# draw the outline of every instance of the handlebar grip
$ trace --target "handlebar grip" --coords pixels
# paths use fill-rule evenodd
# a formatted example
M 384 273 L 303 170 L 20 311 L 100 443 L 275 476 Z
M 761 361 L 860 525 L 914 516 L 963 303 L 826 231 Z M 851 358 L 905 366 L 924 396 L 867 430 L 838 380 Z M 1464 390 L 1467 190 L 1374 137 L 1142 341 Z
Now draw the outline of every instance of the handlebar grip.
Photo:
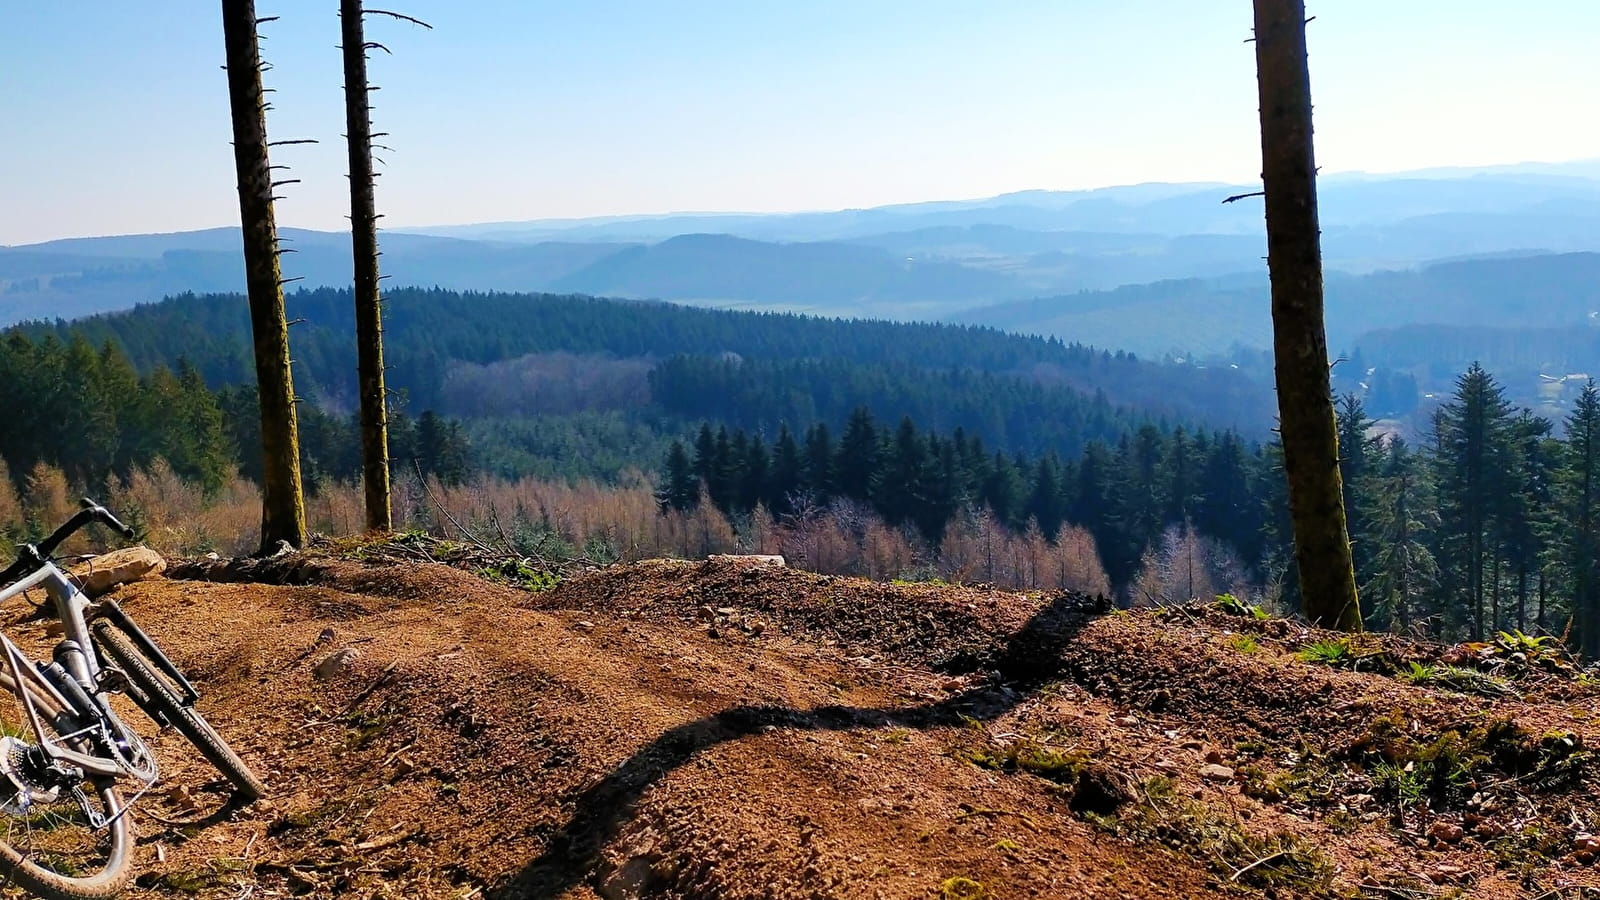
M 135 530 L 123 523 L 107 509 L 89 498 L 81 498 L 80 505 L 83 510 L 91 514 L 94 519 L 118 532 L 125 538 L 131 540 L 136 536 Z

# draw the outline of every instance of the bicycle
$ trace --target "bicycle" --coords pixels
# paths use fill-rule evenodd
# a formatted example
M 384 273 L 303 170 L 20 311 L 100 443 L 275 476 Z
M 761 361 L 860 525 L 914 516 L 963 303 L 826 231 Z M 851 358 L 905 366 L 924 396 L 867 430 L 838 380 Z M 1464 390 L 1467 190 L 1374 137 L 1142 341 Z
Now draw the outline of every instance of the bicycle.
M 121 692 L 160 726 L 177 729 L 234 785 L 236 799 L 249 803 L 264 794 L 265 787 L 194 706 L 198 692 L 161 650 L 111 599 L 92 603 L 52 561 L 53 552 L 78 530 L 98 522 L 132 540 L 135 533 L 99 504 L 85 498 L 80 511 L 37 546 L 24 544 L 15 563 L 0 574 L 0 603 L 38 587 L 44 591 L 64 631 L 48 662 L 31 663 L 15 643 L 0 632 L 0 831 L 0 875 L 42 897 L 64 900 L 98 900 L 116 895 L 131 882 L 133 839 L 128 810 L 159 778 L 158 764 L 145 741 L 119 719 L 108 697 Z

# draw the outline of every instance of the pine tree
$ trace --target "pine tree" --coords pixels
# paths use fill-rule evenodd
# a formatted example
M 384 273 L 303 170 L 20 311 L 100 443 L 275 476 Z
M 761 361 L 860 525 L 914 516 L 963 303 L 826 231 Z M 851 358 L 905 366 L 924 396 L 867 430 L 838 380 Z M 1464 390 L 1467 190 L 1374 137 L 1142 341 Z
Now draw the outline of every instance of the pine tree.
M 829 431 L 825 424 L 820 423 L 807 429 L 805 440 L 803 478 L 802 482 L 809 502 L 818 506 L 825 505 L 832 497 L 836 489 L 836 484 L 833 465 L 835 451 Z
M 1552 428 L 1548 421 L 1524 408 L 1510 424 L 1504 489 L 1500 492 L 1496 520 L 1496 539 L 1515 586 L 1515 610 L 1502 609 L 1503 620 L 1512 618 L 1517 629 L 1526 631 L 1529 627 L 1529 604 L 1531 583 L 1537 576 L 1546 553 L 1555 464 L 1546 441 Z
M 693 470 L 693 466 L 681 441 L 673 441 L 664 465 L 661 489 L 657 492 L 657 499 L 661 509 L 684 511 L 692 509 L 698 500 L 700 483 Z
M 1374 625 L 1405 631 L 1412 625 L 1422 599 L 1429 595 L 1439 568 L 1427 542 L 1438 523 L 1426 469 L 1398 438 L 1391 443 L 1382 471 L 1369 474 L 1371 502 L 1368 533 L 1373 550 L 1370 566 L 1371 576 L 1361 589 L 1369 599 Z
M 743 457 L 744 462 L 740 476 L 739 501 L 741 511 L 753 511 L 755 507 L 762 504 L 769 490 L 770 468 L 770 456 L 764 442 L 759 435 L 754 435 L 748 440 Z
M 1586 384 L 1566 422 L 1566 464 L 1561 474 L 1559 497 L 1566 530 L 1560 541 L 1560 555 L 1569 579 L 1573 601 L 1573 640 L 1575 648 L 1589 660 L 1600 659 L 1600 392 L 1591 378 Z
M 927 499 L 923 494 L 928 463 L 926 448 L 910 418 L 903 417 L 883 462 L 883 469 L 876 479 L 877 508 L 888 524 L 897 526 L 908 520 L 919 518 Z
M 861 502 L 870 502 L 875 495 L 875 482 L 881 467 L 881 447 L 877 429 L 869 412 L 864 408 L 858 408 L 851 414 L 840 441 L 832 468 L 837 493 Z
M 764 491 L 764 502 L 772 515 L 780 520 L 794 511 L 794 499 L 803 491 L 805 462 L 799 447 L 787 425 L 782 424 L 773 447 L 770 476 Z
M 1054 540 L 1065 519 L 1060 461 L 1052 454 L 1039 459 L 1035 470 L 1026 510 L 1027 516 L 1035 522 L 1046 540 Z
M 1493 533 L 1496 512 L 1504 507 L 1501 497 L 1507 489 L 1507 470 L 1511 463 L 1509 441 L 1512 417 L 1502 389 L 1476 362 L 1458 380 L 1453 400 L 1442 407 L 1437 421 L 1439 450 L 1436 462 L 1441 500 L 1442 537 L 1452 548 L 1452 563 L 1458 570 L 1454 580 L 1465 587 L 1467 604 L 1466 617 L 1472 640 L 1483 640 L 1494 611 L 1488 608 L 1491 584 L 1485 580 L 1491 564 L 1499 559 Z
M 1337 410 L 1339 459 L 1343 500 L 1352 547 L 1352 558 L 1358 577 L 1364 581 L 1372 578 L 1372 559 L 1376 549 L 1369 537 L 1371 526 L 1368 488 L 1372 485 L 1372 462 L 1378 451 L 1378 440 L 1367 434 L 1373 423 L 1366 413 L 1363 401 L 1352 392 L 1341 397 Z
M 709 423 L 703 423 L 694 442 L 695 451 L 692 470 L 698 481 L 708 488 L 715 476 L 716 454 L 716 440 Z
M 1167 483 L 1164 493 L 1165 507 L 1163 518 L 1166 523 L 1190 521 L 1198 504 L 1200 489 L 1197 476 L 1195 457 L 1195 443 L 1183 427 L 1174 428 L 1167 442 L 1167 451 L 1164 462 L 1164 473 Z

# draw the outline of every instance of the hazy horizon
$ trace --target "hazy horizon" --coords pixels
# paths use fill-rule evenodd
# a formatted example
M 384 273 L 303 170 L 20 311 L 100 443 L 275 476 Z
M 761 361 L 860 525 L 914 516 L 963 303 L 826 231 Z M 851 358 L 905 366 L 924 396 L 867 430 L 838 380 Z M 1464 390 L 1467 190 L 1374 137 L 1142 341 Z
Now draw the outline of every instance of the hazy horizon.
M 1156 0 L 1120 5 L 1020 0 L 975 15 L 960 3 L 886 2 L 865 7 L 833 0 L 792 9 L 706 1 L 672 9 L 622 0 L 573 8 L 547 2 L 415 0 L 404 9 L 433 23 L 435 31 L 375 20 L 369 34 L 396 52 L 374 54 L 375 125 L 396 148 L 379 183 L 379 205 L 392 228 L 611 216 L 655 216 L 684 211 L 770 213 L 842 209 L 1150 182 L 1249 182 L 1260 167 L 1249 9 Z M 11 78 L 0 111 L 18 137 L 0 146 L 0 245 L 71 237 L 180 231 L 234 224 L 237 216 L 218 13 L 137 8 L 101 1 L 16 8 L 0 33 L 0 55 Z M 1600 85 L 1600 62 L 1586 50 L 1586 36 L 1600 32 L 1600 5 L 1553 0 L 1513 16 L 1485 0 L 1422 0 L 1399 9 L 1380 0 L 1312 3 L 1311 46 L 1319 161 L 1327 172 L 1383 172 L 1600 157 L 1600 121 L 1567 113 L 1584 85 Z M 264 1 L 268 84 L 276 90 L 268 128 L 274 139 L 317 138 L 318 145 L 274 148 L 274 158 L 300 179 L 277 209 L 281 225 L 339 231 L 346 209 L 337 16 L 329 3 Z

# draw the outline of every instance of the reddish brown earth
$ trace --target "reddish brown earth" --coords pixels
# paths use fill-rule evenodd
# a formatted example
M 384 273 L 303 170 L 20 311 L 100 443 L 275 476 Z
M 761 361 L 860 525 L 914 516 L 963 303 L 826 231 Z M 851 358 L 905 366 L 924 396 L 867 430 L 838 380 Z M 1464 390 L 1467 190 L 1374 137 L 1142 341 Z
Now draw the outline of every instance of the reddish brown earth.
M 1579 754 L 1561 784 L 1545 787 L 1538 741 L 1560 738 L 1581 749 L 1600 744 L 1593 689 L 1570 684 L 1494 701 L 1301 662 L 1292 651 L 1315 637 L 1291 625 L 1202 612 L 1117 614 L 1086 597 L 1023 595 L 970 587 L 888 585 L 736 563 L 649 562 L 584 573 L 536 595 L 442 566 L 293 558 L 250 564 L 177 567 L 175 574 L 247 582 L 165 579 L 124 586 L 117 596 L 201 686 L 203 710 L 271 785 L 270 800 L 239 810 L 222 807 L 216 776 L 170 733 L 158 742 L 171 784 L 140 802 L 140 897 L 896 898 L 1578 897 L 1600 889 L 1600 871 L 1574 842 L 1600 828 L 1595 769 Z M 1397 805 L 1373 779 L 1382 746 L 1513 718 L 1526 745 L 1516 767 L 1508 750 L 1464 774 L 1462 797 Z M 341 674 L 318 680 L 315 665 L 346 646 L 360 654 Z

